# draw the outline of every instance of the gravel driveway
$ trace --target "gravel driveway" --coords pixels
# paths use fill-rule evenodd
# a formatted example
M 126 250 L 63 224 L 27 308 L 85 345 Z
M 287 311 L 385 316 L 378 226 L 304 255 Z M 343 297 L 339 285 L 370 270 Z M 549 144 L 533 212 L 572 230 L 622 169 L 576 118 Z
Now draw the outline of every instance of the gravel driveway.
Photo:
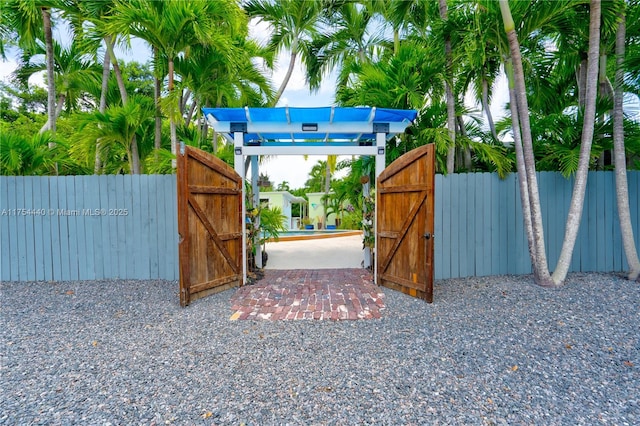
M 640 285 L 612 274 L 573 274 L 564 288 L 549 291 L 532 285 L 531 276 L 507 276 L 437 281 L 432 306 L 385 288 L 387 307 L 381 319 L 352 321 L 229 321 L 232 290 L 196 302 L 184 310 L 178 306 L 177 282 L 121 281 L 1 284 L 1 311 L 0 424 L 146 424 L 305 424 L 568 424 L 640 425 Z

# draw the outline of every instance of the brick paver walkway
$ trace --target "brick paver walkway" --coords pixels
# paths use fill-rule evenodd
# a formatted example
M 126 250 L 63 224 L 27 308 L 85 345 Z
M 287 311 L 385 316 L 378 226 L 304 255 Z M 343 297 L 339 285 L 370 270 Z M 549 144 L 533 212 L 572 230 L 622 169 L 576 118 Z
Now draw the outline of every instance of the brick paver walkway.
M 381 318 L 381 311 L 385 308 L 384 295 L 379 287 L 372 283 L 372 274 L 364 269 L 353 269 L 285 270 L 265 270 L 263 279 L 252 285 L 248 285 L 238 289 L 232 298 L 232 311 L 231 320 L 255 319 L 272 320 L 316 319 L 347 320 Z

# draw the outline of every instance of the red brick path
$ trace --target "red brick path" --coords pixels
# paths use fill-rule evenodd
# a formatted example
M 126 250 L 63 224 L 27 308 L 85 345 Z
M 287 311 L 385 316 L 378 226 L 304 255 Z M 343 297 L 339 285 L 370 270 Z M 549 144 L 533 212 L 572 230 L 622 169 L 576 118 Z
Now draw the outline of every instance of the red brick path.
M 323 269 L 319 270 L 264 270 L 264 278 L 254 284 L 239 288 L 232 298 L 232 311 L 231 320 L 255 319 L 272 320 L 316 319 L 347 320 L 381 318 L 381 312 L 385 307 L 383 294 L 380 288 L 373 284 L 371 273 L 364 269 Z

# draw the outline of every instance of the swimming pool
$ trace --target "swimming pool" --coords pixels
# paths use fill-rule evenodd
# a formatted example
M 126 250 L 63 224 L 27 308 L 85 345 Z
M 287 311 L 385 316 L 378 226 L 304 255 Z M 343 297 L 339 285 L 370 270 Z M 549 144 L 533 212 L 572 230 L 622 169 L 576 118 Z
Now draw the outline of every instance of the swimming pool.
M 358 230 L 297 230 L 295 231 L 287 231 L 279 233 L 279 241 L 287 241 L 304 240 L 328 238 L 342 237 L 362 234 L 362 231 Z M 269 241 L 274 241 L 270 239 Z

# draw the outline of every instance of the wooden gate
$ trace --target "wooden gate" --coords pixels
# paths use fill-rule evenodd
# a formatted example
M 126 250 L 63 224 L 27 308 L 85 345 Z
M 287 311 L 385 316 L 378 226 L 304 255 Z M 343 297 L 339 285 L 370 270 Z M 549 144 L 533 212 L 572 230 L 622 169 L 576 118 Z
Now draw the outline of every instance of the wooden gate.
M 243 284 L 242 253 L 242 179 L 234 170 L 219 159 L 201 150 L 186 145 L 178 156 L 177 171 L 179 254 L 180 284 L 180 302 L 183 307 L 197 299 L 219 291 Z
M 430 144 L 415 149 L 397 159 L 381 173 L 377 180 L 377 237 L 376 241 L 377 269 L 377 284 L 397 290 L 415 297 L 421 298 L 430 303 L 433 301 L 434 217 L 434 145 Z

